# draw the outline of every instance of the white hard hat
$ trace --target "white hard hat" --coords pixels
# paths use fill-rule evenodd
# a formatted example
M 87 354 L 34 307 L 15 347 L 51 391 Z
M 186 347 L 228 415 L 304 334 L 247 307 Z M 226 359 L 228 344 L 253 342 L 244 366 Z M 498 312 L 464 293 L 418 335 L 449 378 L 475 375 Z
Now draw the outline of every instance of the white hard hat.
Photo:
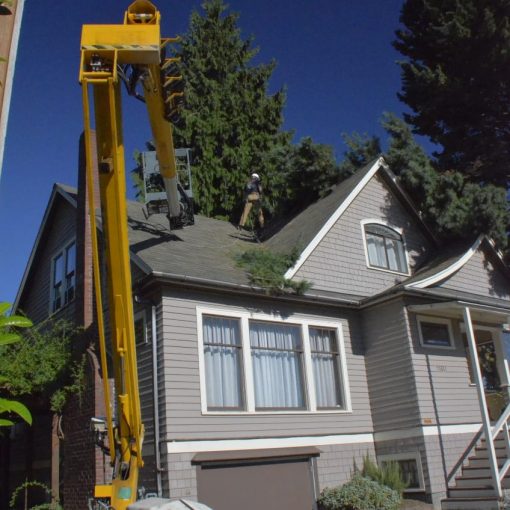
M 260 178 L 258 174 L 257 173 L 253 173 L 251 176 L 252 179 L 255 179 L 260 180 Z

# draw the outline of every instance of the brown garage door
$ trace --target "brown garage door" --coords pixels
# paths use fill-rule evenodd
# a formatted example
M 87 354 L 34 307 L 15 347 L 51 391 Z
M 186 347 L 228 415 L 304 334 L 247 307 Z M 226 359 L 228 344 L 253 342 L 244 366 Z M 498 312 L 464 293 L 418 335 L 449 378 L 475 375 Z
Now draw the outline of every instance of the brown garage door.
M 198 462 L 197 475 L 198 500 L 216 510 L 281 510 L 285 509 L 300 510 L 313 510 L 315 501 L 315 495 L 312 456 L 308 455 L 298 455 L 244 459 L 222 460 L 211 460 L 203 462 Z

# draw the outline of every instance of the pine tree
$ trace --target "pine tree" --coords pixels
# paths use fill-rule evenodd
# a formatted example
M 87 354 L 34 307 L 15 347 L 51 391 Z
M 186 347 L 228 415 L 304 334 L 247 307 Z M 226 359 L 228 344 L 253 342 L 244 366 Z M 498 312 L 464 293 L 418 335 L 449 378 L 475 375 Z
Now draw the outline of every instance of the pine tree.
M 389 136 L 387 150 L 384 157 L 391 170 L 398 175 L 400 182 L 413 200 L 423 218 L 441 238 L 448 241 L 466 239 L 472 239 L 479 234 L 485 234 L 496 241 L 499 248 L 504 249 L 507 245 L 506 229 L 509 222 L 509 216 L 505 190 L 491 184 L 472 183 L 464 174 L 454 171 L 438 172 L 421 146 L 415 141 L 409 125 L 395 115 L 386 113 L 381 122 Z M 380 154 L 380 143 L 376 137 L 355 135 L 344 137 L 349 148 L 340 167 L 349 171 L 354 171 L 363 166 L 371 159 Z
M 402 8 L 400 21 L 404 27 L 397 31 L 394 46 L 408 59 L 400 63 L 402 72 L 402 92 L 399 96 L 414 112 L 404 117 L 413 127 L 416 133 L 427 136 L 441 147 L 435 155 L 440 169 L 460 171 L 472 180 L 507 187 L 509 179 L 510 133 L 510 88 L 507 83 L 510 72 L 510 3 L 506 0 L 406 0 Z
M 278 186 L 272 186 L 282 178 L 278 175 L 281 159 L 286 153 L 292 134 L 281 130 L 285 92 L 281 90 L 272 95 L 268 93 L 268 83 L 276 63 L 252 65 L 252 60 L 258 51 L 252 47 L 252 38 L 243 40 L 237 24 L 238 14 L 225 13 L 226 7 L 222 0 L 207 0 L 203 5 L 203 15 L 196 11 L 191 15 L 189 32 L 183 36 L 180 49 L 181 69 L 185 84 L 186 104 L 183 114 L 184 126 L 176 129 L 177 146 L 193 148 L 193 182 L 196 202 L 199 212 L 208 216 L 231 218 L 238 215 L 242 204 L 243 189 L 252 172 L 258 173 L 261 177 L 267 201 L 274 208 L 279 199 L 273 195 Z

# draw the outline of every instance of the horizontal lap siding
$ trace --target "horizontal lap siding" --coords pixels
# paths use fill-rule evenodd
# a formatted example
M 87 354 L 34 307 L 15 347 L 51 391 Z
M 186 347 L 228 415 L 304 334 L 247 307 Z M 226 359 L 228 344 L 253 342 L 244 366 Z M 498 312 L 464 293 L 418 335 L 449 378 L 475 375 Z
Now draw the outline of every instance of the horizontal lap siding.
M 510 300 L 510 285 L 508 279 L 501 270 L 496 269 L 483 250 L 477 250 L 467 263 L 450 278 L 441 284 L 440 287 L 455 290 L 472 293 L 495 298 Z
M 349 311 L 341 315 L 330 308 L 331 316 L 320 310 L 297 306 L 290 308 L 283 304 L 255 299 L 203 295 L 191 293 L 181 295 L 168 292 L 163 299 L 163 315 L 162 319 L 163 345 L 160 362 L 164 369 L 164 384 L 165 418 L 162 428 L 162 439 L 172 440 L 213 439 L 307 435 L 313 435 L 372 432 L 372 426 L 367 391 L 366 375 L 359 328 L 355 318 Z M 209 415 L 201 415 L 200 385 L 198 363 L 197 327 L 196 305 L 209 306 L 214 304 L 223 307 L 235 307 L 250 310 L 257 313 L 270 313 L 276 308 L 290 319 L 293 312 L 325 320 L 340 320 L 343 330 L 353 412 L 346 414 L 303 414 Z
M 25 284 L 24 291 L 19 303 L 19 307 L 35 324 L 47 318 L 50 313 L 50 294 L 52 257 L 56 255 L 65 245 L 75 237 L 76 218 L 76 210 L 66 201 L 57 195 L 54 212 L 47 220 L 47 227 L 40 240 L 37 256 L 33 260 L 31 272 Z M 70 320 L 74 318 L 74 301 L 58 312 L 58 318 L 65 318 Z
M 417 400 L 417 393 L 411 361 L 411 354 L 404 313 L 403 302 L 399 300 L 365 311 L 364 316 L 364 336 L 366 347 L 366 357 L 367 375 L 374 426 L 376 432 L 417 426 L 419 422 L 419 416 Z
M 377 219 L 385 221 L 393 226 L 403 229 L 404 237 L 411 267 L 415 265 L 429 246 L 417 223 L 380 178 L 374 177 L 359 194 L 315 249 L 296 274 L 296 279 L 304 279 L 312 281 L 315 288 L 339 292 L 366 296 L 378 293 L 405 279 L 406 276 L 374 269 L 368 268 L 364 249 L 361 222 L 365 219 Z
M 412 359 L 418 391 L 418 400 L 422 423 L 428 424 L 437 423 L 442 425 L 449 424 L 477 423 L 481 420 L 476 390 L 475 386 L 470 383 L 466 354 L 460 334 L 460 326 L 458 321 L 453 321 L 452 326 L 454 336 L 455 346 L 453 350 L 424 347 L 420 345 L 416 314 L 408 313 L 409 332 L 411 336 L 413 352 Z

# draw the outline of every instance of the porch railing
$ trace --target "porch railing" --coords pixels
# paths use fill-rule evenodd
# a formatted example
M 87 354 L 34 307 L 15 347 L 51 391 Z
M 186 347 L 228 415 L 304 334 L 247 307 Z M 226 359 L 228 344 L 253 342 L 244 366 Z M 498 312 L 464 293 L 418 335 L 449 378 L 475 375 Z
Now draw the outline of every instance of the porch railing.
M 482 419 L 482 428 L 486 441 L 486 445 L 493 486 L 499 498 L 503 496 L 502 489 L 502 481 L 510 467 L 510 435 L 509 431 L 510 411 L 510 403 L 506 408 L 496 424 L 492 426 L 490 421 L 482 376 L 479 362 L 476 344 L 469 307 L 464 307 L 463 312 L 470 355 Z M 498 461 L 495 449 L 495 440 L 502 431 L 506 452 L 506 460 L 500 470 L 498 466 Z

